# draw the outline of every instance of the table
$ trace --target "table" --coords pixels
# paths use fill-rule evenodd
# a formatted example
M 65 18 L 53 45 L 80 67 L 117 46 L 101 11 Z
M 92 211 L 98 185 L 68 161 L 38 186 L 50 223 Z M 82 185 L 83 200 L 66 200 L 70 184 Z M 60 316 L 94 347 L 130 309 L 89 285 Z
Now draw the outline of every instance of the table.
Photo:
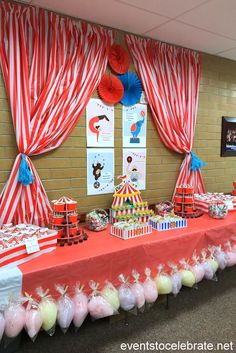
M 223 220 L 215 220 L 206 215 L 196 219 L 188 219 L 188 228 L 159 232 L 155 231 L 150 235 L 145 236 L 128 240 L 122 240 L 110 235 L 108 230 L 100 232 L 88 232 L 89 236 L 88 240 L 72 246 L 59 247 L 51 253 L 43 255 L 18 267 L 22 274 L 22 286 L 23 290 L 33 294 L 38 286 L 42 286 L 44 289 L 49 288 L 55 296 L 55 290 L 54 285 L 58 283 L 69 285 L 71 292 L 76 282 L 80 282 L 86 284 L 87 291 L 89 292 L 88 282 L 92 279 L 99 282 L 101 287 L 106 279 L 110 280 L 114 285 L 118 286 L 119 282 L 117 277 L 121 272 L 130 277 L 133 268 L 141 273 L 141 279 L 144 279 L 144 273 L 145 267 L 151 267 L 153 275 L 157 273 L 157 266 L 160 264 L 167 264 L 169 260 L 176 263 L 183 258 L 191 258 L 195 249 L 199 254 L 202 249 L 212 245 L 224 244 L 228 240 L 234 235 L 236 235 L 236 213 L 231 212 L 227 218 Z

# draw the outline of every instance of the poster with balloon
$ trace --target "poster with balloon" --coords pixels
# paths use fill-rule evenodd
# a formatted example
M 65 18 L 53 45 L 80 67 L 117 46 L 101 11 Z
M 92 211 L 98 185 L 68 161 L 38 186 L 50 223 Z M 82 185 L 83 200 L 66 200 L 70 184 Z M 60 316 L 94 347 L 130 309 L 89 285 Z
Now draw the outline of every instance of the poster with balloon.
M 133 147 L 135 148 L 146 147 L 146 141 L 147 119 L 147 105 L 143 104 L 136 104 L 129 107 L 123 106 L 122 114 L 123 120 L 123 147 Z
M 86 125 L 87 143 L 87 147 L 114 147 L 114 105 L 108 105 L 104 103 L 99 99 L 92 98 L 89 102 L 86 108 Z
M 94 195 L 105 194 L 114 192 L 114 149 L 99 149 L 91 148 L 87 150 L 87 195 Z
M 145 190 L 146 186 L 146 149 L 123 149 L 123 175 L 127 175 L 128 177 L 132 182 L 138 190 Z

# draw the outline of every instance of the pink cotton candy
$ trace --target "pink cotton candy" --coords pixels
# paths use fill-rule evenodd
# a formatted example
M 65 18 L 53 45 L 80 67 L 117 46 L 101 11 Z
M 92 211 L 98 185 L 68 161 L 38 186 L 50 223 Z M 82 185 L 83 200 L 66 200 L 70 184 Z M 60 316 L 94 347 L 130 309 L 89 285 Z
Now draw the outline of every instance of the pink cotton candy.
M 29 336 L 33 341 L 36 337 L 42 325 L 43 321 L 43 319 L 41 311 L 40 311 L 39 307 L 33 307 L 30 305 L 26 310 L 25 328 Z
M 236 253 L 230 250 L 226 252 L 226 256 L 227 266 L 230 267 L 236 265 Z
M 25 324 L 26 313 L 25 309 L 21 304 L 17 303 L 12 303 L 5 311 L 5 332 L 6 336 L 11 337 L 15 337 L 20 333 L 23 328 Z
M 5 319 L 2 313 L 0 311 L 0 343 L 4 332 L 5 326 Z
M 73 319 L 74 315 L 74 303 L 71 298 L 67 295 L 65 294 L 60 297 L 57 302 L 58 311 L 57 314 L 57 321 L 60 327 L 64 330 L 68 329 Z
M 136 304 L 136 298 L 134 294 L 129 286 L 125 284 L 122 284 L 119 288 L 118 292 L 119 296 L 120 304 L 122 309 L 126 311 L 128 311 L 134 308 Z
M 214 255 L 220 269 L 223 270 L 225 269 L 227 265 L 227 261 L 225 253 L 221 250 L 217 250 Z
M 143 286 L 138 282 L 137 283 L 133 283 L 131 286 L 131 289 L 134 295 L 136 300 L 136 304 L 139 309 L 144 306 L 145 302 L 145 298 Z
M 205 272 L 204 277 L 209 280 L 213 279 L 214 275 L 214 273 L 210 263 L 208 261 L 204 261 L 202 264 L 203 267 Z
M 88 313 L 88 298 L 83 292 L 79 292 L 73 297 L 74 307 L 74 315 L 73 322 L 75 326 L 75 327 L 80 328 L 83 323 Z
M 157 300 L 158 296 L 157 288 L 155 283 L 154 281 L 150 279 L 146 279 L 143 284 L 144 295 L 145 297 L 145 301 L 150 304 L 153 303 Z
M 90 314 L 94 319 L 98 319 L 103 318 L 108 316 L 112 316 L 114 312 L 112 306 L 100 295 L 95 295 L 90 298 L 88 305 L 88 309 Z
M 182 286 L 182 282 L 181 275 L 177 272 L 173 274 L 172 274 L 171 278 L 172 284 L 172 292 L 175 297 L 179 292 L 180 291 Z
M 205 275 L 205 269 L 203 265 L 199 263 L 200 264 L 197 264 L 193 265 L 191 269 L 194 275 L 196 282 L 197 283 L 198 283 L 203 280 L 203 279 Z

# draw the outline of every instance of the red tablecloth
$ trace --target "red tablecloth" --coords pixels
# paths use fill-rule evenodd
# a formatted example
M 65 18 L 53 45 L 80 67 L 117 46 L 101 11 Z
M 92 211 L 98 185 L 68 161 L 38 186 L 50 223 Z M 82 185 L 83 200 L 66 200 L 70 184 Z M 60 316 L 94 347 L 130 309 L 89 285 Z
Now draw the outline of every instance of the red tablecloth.
M 153 270 L 153 274 L 157 272 L 157 265 L 170 261 L 177 262 L 183 258 L 191 258 L 195 249 L 199 252 L 209 245 L 214 245 L 223 244 L 234 235 L 236 235 L 236 213 L 232 212 L 225 220 L 215 220 L 206 215 L 200 218 L 188 220 L 188 227 L 184 229 L 165 231 L 159 232 L 155 231 L 150 235 L 128 240 L 122 240 L 113 236 L 109 235 L 109 230 L 97 233 L 89 232 L 89 239 L 78 245 L 59 247 L 52 253 L 43 255 L 34 260 L 19 266 L 23 274 L 23 290 L 33 294 L 36 287 L 41 286 L 51 289 L 55 294 L 54 285 L 58 283 L 62 284 L 66 284 L 72 287 L 78 281 L 87 285 L 89 280 L 93 279 L 102 285 L 107 278 L 115 285 L 119 284 L 117 277 L 121 272 L 129 276 L 134 268 L 141 273 L 144 279 L 144 271 L 145 267 L 149 267 Z

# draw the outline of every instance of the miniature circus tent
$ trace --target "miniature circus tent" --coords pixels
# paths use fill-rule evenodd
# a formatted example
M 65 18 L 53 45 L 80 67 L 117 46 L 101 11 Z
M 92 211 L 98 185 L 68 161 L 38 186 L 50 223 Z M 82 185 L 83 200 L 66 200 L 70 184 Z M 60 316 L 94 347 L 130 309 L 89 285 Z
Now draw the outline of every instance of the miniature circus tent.
M 125 182 L 121 184 L 120 188 L 115 192 L 114 196 L 114 200 L 112 205 L 113 209 L 115 207 L 124 205 L 126 203 L 135 204 L 143 201 L 140 195 L 140 191 L 138 191 L 127 179 Z

